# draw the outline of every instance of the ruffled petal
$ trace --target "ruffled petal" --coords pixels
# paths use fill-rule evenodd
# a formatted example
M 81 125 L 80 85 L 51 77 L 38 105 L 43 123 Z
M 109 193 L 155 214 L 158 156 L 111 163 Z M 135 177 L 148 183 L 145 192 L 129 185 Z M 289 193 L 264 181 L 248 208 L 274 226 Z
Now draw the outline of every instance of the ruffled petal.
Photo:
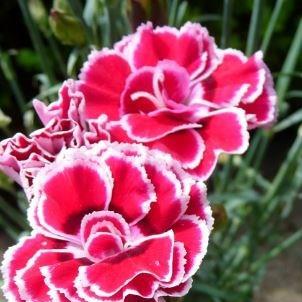
M 75 149 L 67 155 L 60 158 L 36 177 L 34 185 L 36 190 L 42 193 L 37 195 L 31 205 L 30 217 L 37 213 L 37 218 L 43 229 L 35 224 L 35 217 L 32 218 L 33 226 L 38 227 L 41 231 L 46 230 L 49 236 L 58 235 L 73 241 L 79 241 L 78 235 L 79 235 L 81 220 L 85 215 L 94 211 L 107 209 L 111 198 L 112 184 L 110 173 L 106 165 L 98 163 L 96 158 L 93 159 L 89 154 L 85 154 L 79 150 Z
M 171 297 L 182 297 L 186 295 L 188 293 L 192 286 L 193 281 L 192 278 L 190 278 L 181 284 L 171 288 L 161 288 L 156 295 L 157 299 L 159 297 L 173 296 Z
M 203 126 L 204 127 L 197 131 L 200 133 L 206 147 L 202 160 L 199 166 L 194 169 L 187 171 L 203 180 L 207 179 L 212 173 L 216 165 L 218 157 L 220 153 L 241 154 L 247 150 L 249 139 L 249 134 L 247 130 L 247 124 L 244 111 L 237 108 L 227 109 L 217 111 L 202 120 Z
M 88 214 L 82 219 L 81 226 L 81 239 L 83 245 L 87 241 L 90 236 L 99 232 L 106 232 L 115 234 L 119 236 L 119 237 L 123 237 L 128 238 L 130 235 L 130 230 L 128 225 L 125 220 L 120 214 L 109 211 L 98 211 L 100 212 L 95 212 Z
M 171 279 L 172 269 L 173 247 L 173 234 L 171 231 L 166 233 L 145 238 L 144 241 L 138 243 L 123 252 L 104 261 L 90 266 L 81 268 L 78 279 L 79 281 L 75 283 L 79 291 L 81 291 L 81 287 L 88 287 L 95 293 L 100 296 L 109 297 L 116 293 L 137 276 L 141 274 L 148 274 L 161 281 L 168 281 Z
M 200 182 L 198 182 L 193 185 L 192 186 L 190 192 L 190 197 L 187 208 L 185 214 L 190 215 L 194 215 L 203 220 L 206 222 L 209 229 L 210 230 L 212 229 L 213 223 L 212 211 L 207 199 L 207 189 L 204 183 Z
M 62 248 L 67 244 L 63 241 L 60 241 L 45 237 L 39 234 L 33 234 L 27 237 L 23 237 L 18 244 L 8 249 L 5 253 L 3 259 L 2 268 L 1 268 L 3 276 L 4 284 L 2 289 L 4 294 L 8 301 L 12 301 L 23 302 L 19 290 L 14 280 L 18 271 L 24 268 L 30 259 L 40 250 L 57 249 Z
M 161 151 L 170 154 L 173 158 L 181 163 L 182 167 L 187 168 L 195 168 L 199 164 L 202 159 L 205 148 L 204 143 L 201 137 L 198 132 L 192 129 L 182 130 L 168 135 L 160 139 L 146 144 L 146 145 L 152 149 L 160 150 Z M 117 130 L 114 131 L 117 133 Z
M 142 112 L 147 113 L 156 109 L 155 104 L 150 100 L 150 96 L 155 98 L 153 88 L 153 78 L 155 70 L 154 68 L 144 67 L 133 73 L 128 77 L 124 91 L 121 97 L 121 114 L 132 113 L 137 113 Z
M 41 267 L 50 265 L 70 260 L 75 256 L 73 254 L 65 250 L 45 250 L 37 252 L 28 262 L 25 267 L 18 271 L 16 276 L 15 281 L 19 289 L 20 295 L 23 300 L 29 301 L 50 302 L 49 287 L 45 284 L 44 277 L 40 272 Z
M 185 273 L 186 255 L 187 253 L 182 242 L 175 242 L 174 246 L 173 257 L 173 271 L 172 276 L 169 282 L 160 282 L 160 287 L 163 288 L 173 288 L 176 286 L 180 285 L 183 281 L 183 280 Z
M 82 136 L 82 131 L 78 123 L 68 119 L 53 118 L 45 127 L 37 130 L 31 133 L 30 135 L 39 146 L 54 156 L 58 154 L 61 150 L 67 147 L 81 147 L 83 139 Z
M 112 197 L 109 209 L 121 214 L 127 222 L 133 224 L 142 219 L 149 211 L 151 203 L 155 201 L 155 197 L 154 188 L 147 177 L 145 169 L 133 161 L 120 154 L 112 155 L 109 151 L 106 162 L 110 168 L 114 182 Z
M 273 82 L 269 71 L 266 67 L 266 80 L 264 86 L 263 92 L 254 102 L 246 103 L 241 103 L 240 108 L 244 109 L 247 115 L 248 125 L 250 129 L 261 126 L 261 127 L 270 126 L 275 120 L 277 116 L 277 96 L 273 86 Z
M 78 88 L 84 94 L 86 103 L 86 117 L 91 118 L 96 118 L 102 114 L 107 114 L 110 120 L 115 120 L 119 118 L 120 97 L 124 88 L 126 79 L 130 73 L 130 68 L 127 62 L 124 58 L 114 51 L 106 50 L 101 51 L 93 51 L 90 55 L 88 60 L 85 64 L 79 76 L 80 80 L 78 83 Z
M 37 99 L 33 100 L 33 106 L 40 119 L 44 125 L 48 124 L 53 118 L 69 119 L 78 123 L 82 126 L 84 126 L 84 117 L 85 107 L 83 94 L 79 90 L 78 92 L 76 81 L 69 79 L 63 83 L 59 91 L 59 97 L 58 101 L 54 102 L 47 106 L 47 105 Z
M 26 136 L 20 133 L 16 133 L 12 138 L 4 139 L 0 144 L 0 170 L 9 176 L 19 184 L 23 185 L 20 175 L 22 172 L 24 165 L 28 168 L 35 165 L 33 158 L 35 155 L 36 159 L 38 156 L 44 158 L 46 162 L 52 158 L 52 155 L 42 148 L 34 139 L 26 137 Z
M 175 241 L 183 243 L 184 247 L 186 251 L 186 257 L 185 272 L 184 281 L 190 277 L 195 274 L 198 269 L 205 254 L 206 254 L 209 237 L 209 230 L 205 222 L 192 215 L 184 215 L 173 227 L 172 229 L 175 235 Z M 191 239 L 194 238 L 194 240 Z
M 165 166 L 157 164 L 155 161 L 147 164 L 146 169 L 148 176 L 154 186 L 156 195 L 156 202 L 153 203 L 150 210 L 145 218 L 142 222 L 143 226 L 144 226 L 156 233 L 160 233 L 165 231 L 169 229 L 181 215 L 184 211 L 187 201 L 187 197 L 183 194 L 180 182 L 172 171 L 167 170 Z
M 121 239 L 118 235 L 112 233 L 102 232 L 98 232 L 96 233 L 91 235 L 88 239 L 85 245 L 85 252 L 87 258 L 92 260 L 93 261 L 97 262 L 98 261 L 102 261 L 107 258 L 111 256 L 115 255 L 119 253 L 123 250 L 123 243 Z
M 150 142 L 164 137 L 169 134 L 174 133 L 178 131 L 186 129 L 199 128 L 200 126 L 199 124 L 191 123 L 187 123 L 181 120 L 175 118 L 169 114 L 163 112 L 162 114 L 152 117 L 147 115 L 137 114 L 129 114 L 124 116 L 121 121 L 122 122 L 122 126 L 127 133 L 130 138 L 139 142 Z
M 150 22 L 139 27 L 136 34 L 133 37 L 132 43 L 125 43 L 121 50 L 125 55 L 132 59 L 132 63 L 136 68 L 140 68 L 144 66 L 156 66 L 159 61 L 166 60 L 171 60 L 184 67 L 194 78 L 203 74 L 205 78 L 217 65 L 218 58 L 215 52 L 216 46 L 213 39 L 208 34 L 207 30 L 198 24 L 187 23 L 179 30 L 167 26 L 163 27 L 152 28 L 152 24 Z
M 133 141 L 127 134 L 127 133 L 122 127 L 120 122 L 109 122 L 107 125 L 107 129 L 110 134 L 110 137 L 113 142 L 126 143 L 132 143 Z
M 45 279 L 46 284 L 52 293 L 57 295 L 66 297 L 67 301 L 73 301 L 80 302 L 85 301 L 77 295 L 76 289 L 74 285 L 74 281 L 78 274 L 79 267 L 86 266 L 91 264 L 88 260 L 83 258 L 78 259 L 73 259 L 55 264 L 42 267 L 41 272 Z
M 232 49 L 222 50 L 222 55 L 223 57 L 222 62 L 209 78 L 202 82 L 204 89 L 204 98 L 207 100 L 223 106 L 234 105 L 238 105 L 240 101 L 253 102 L 262 92 L 265 79 L 265 68 L 262 59 L 262 53 L 258 52 L 250 58 L 245 57 L 241 52 Z

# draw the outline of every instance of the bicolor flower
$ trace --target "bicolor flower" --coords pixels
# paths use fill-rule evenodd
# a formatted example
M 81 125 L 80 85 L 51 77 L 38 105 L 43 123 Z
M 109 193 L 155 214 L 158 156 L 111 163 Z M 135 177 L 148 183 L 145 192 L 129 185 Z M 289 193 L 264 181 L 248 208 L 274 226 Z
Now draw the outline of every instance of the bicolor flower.
M 152 151 L 141 145 L 108 143 L 104 141 L 90 149 L 86 147 L 65 149 L 61 152 L 54 161 L 40 170 L 33 181 L 34 192 L 31 203 L 28 216 L 34 231 L 5 253 L 2 269 L 4 282 L 3 292 L 9 301 L 47 302 L 52 301 L 93 302 L 97 301 L 136 302 L 165 301 L 165 297 L 179 297 L 185 295 L 191 287 L 192 277 L 199 267 L 206 252 L 209 235 L 212 225 L 211 211 L 207 202 L 205 186 L 187 175 L 177 162 L 156 151 Z

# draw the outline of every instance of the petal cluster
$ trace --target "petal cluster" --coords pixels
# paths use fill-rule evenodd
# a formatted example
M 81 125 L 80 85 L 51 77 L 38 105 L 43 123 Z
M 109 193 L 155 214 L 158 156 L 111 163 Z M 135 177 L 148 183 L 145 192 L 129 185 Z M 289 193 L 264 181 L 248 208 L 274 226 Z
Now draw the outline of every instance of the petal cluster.
M 206 252 L 209 235 L 212 225 L 211 211 L 206 199 L 206 188 L 201 182 L 190 179 L 177 162 L 166 157 L 141 145 L 108 143 L 103 142 L 90 149 L 86 147 L 66 149 L 59 154 L 54 161 L 40 169 L 33 181 L 33 192 L 28 217 L 34 231 L 31 235 L 22 239 L 18 244 L 7 251 L 2 269 L 5 281 L 4 292 L 9 301 L 125 301 L 163 301 L 164 296 L 181 296 L 187 293 L 192 283 L 192 277 L 198 268 Z
M 113 140 L 143 143 L 151 148 L 167 152 L 181 162 L 183 167 L 193 176 L 205 180 L 213 173 L 219 153 L 242 154 L 248 147 L 248 129 L 269 125 L 274 121 L 276 114 L 276 97 L 270 72 L 262 60 L 262 53 L 258 52 L 249 58 L 245 56 L 239 51 L 231 49 L 222 50 L 217 47 L 213 38 L 209 36 L 207 30 L 199 25 L 188 22 L 180 30 L 169 27 L 161 27 L 153 28 L 151 22 L 140 26 L 134 34 L 126 37 L 115 45 L 114 49 L 106 49 L 92 52 L 80 73 L 78 87 L 85 97 L 86 103 L 85 117 L 94 118 L 105 112 L 111 122 L 108 127 Z M 178 148 L 182 144 L 191 148 Z M 114 74 L 114 79 L 109 75 Z
M 74 90 L 76 86 L 74 81 L 68 79 L 62 86 L 59 92 L 59 100 L 46 108 L 44 104 L 36 99 L 33 103 L 40 118 L 44 125 L 44 127 L 33 132 L 27 138 L 24 134 L 18 133 L 11 138 L 6 139 L 0 142 L 0 169 L 23 187 L 29 195 L 33 180 L 41 168 L 54 161 L 61 150 L 68 148 L 78 148 L 82 146 L 89 148 L 101 141 L 110 141 L 110 135 L 104 126 L 107 120 L 106 116 L 101 114 L 95 119 L 84 120 L 84 113 L 85 103 L 83 93 Z

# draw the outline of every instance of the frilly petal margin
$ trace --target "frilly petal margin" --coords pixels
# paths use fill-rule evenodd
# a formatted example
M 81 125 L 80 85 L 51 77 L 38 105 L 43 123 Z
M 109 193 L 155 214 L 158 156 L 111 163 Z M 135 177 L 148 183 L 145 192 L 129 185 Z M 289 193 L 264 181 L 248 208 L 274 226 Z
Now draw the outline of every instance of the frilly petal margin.
M 23 300 L 20 295 L 18 287 L 14 280 L 18 271 L 26 266 L 28 262 L 38 251 L 54 249 L 60 249 L 66 246 L 65 242 L 46 237 L 40 234 L 33 232 L 30 236 L 26 236 L 21 238 L 19 242 L 14 246 L 10 247 L 4 254 L 3 259 L 1 270 L 3 277 L 4 283 L 2 288 L 5 298 L 9 301 L 23 302 Z
M 198 131 L 204 141 L 206 148 L 201 163 L 195 169 L 188 169 L 189 173 L 195 176 L 200 180 L 207 180 L 212 173 L 216 165 L 218 158 L 221 153 L 240 154 L 244 153 L 247 150 L 249 142 L 249 133 L 247 130 L 247 122 L 245 118 L 245 114 L 243 110 L 238 108 L 231 108 L 229 109 L 223 109 L 215 112 L 207 116 L 203 121 L 204 127 Z

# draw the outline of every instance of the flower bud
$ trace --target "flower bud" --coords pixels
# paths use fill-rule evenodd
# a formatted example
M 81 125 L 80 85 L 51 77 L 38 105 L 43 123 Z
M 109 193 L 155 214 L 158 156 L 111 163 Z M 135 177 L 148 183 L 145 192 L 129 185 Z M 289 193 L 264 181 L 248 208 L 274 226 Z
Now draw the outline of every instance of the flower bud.
M 79 46 L 85 44 L 86 39 L 84 27 L 82 23 L 73 13 L 67 1 L 59 0 L 61 1 L 54 1 L 54 5 L 50 13 L 49 20 L 50 26 L 53 32 L 56 37 L 62 44 L 69 45 L 77 45 Z

